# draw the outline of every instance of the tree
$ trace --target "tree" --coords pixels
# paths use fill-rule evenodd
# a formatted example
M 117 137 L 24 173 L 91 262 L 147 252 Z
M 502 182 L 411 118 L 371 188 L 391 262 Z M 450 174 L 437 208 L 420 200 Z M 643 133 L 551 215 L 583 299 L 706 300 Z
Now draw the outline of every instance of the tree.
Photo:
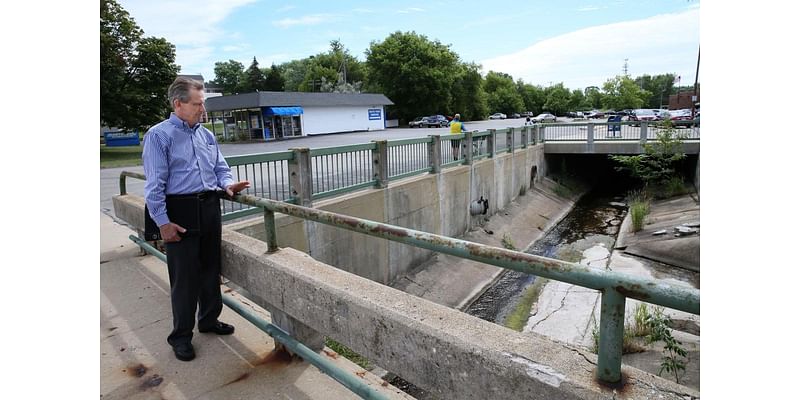
M 483 89 L 483 79 L 480 73 L 480 65 L 472 63 L 460 63 L 458 72 L 455 77 L 451 92 L 452 103 L 447 112 L 449 114 L 461 113 L 461 121 L 477 120 L 485 118 L 488 113 L 487 95 Z
M 210 82 L 220 86 L 222 88 L 223 94 L 228 95 L 240 92 L 243 86 L 244 78 L 244 65 L 240 62 L 231 59 L 226 62 L 216 62 L 214 69 L 215 79 Z
M 266 90 L 266 78 L 263 72 L 258 66 L 258 62 L 254 56 L 251 64 L 245 72 L 244 76 L 244 80 L 242 84 L 241 92 L 250 92 Z
M 570 100 L 570 93 L 569 89 L 565 88 L 561 82 L 545 89 L 545 102 L 544 106 L 545 110 L 557 116 L 561 115 L 562 116 L 568 111 Z
M 627 109 L 636 109 L 642 107 L 647 99 L 651 96 L 650 92 L 641 89 L 630 77 L 619 75 L 606 81 L 603 86 L 604 93 L 603 100 L 603 106 L 608 109 L 618 110 Z
M 451 103 L 451 88 L 458 70 L 459 57 L 446 46 L 437 41 L 431 41 L 425 36 L 410 32 L 404 33 L 397 31 L 380 42 L 372 42 L 366 52 L 366 64 L 372 87 L 377 88 L 395 103 L 395 111 L 401 119 L 408 120 L 420 115 L 428 115 L 445 111 Z
M 525 111 L 530 111 L 536 116 L 544 111 L 545 97 L 545 93 L 542 87 L 524 83 L 520 79 L 517 83 L 517 89 L 523 99 Z
M 525 104 L 522 97 L 517 90 L 517 87 L 512 76 L 501 72 L 489 71 L 485 79 L 485 87 L 489 112 L 501 112 L 509 115 L 515 112 L 523 111 Z
M 644 148 L 644 153 L 632 156 L 612 155 L 608 157 L 621 165 L 615 168 L 620 171 L 629 171 L 632 176 L 642 180 L 645 185 L 645 190 L 655 185 L 666 185 L 676 174 L 676 164 L 685 158 L 686 154 L 682 152 L 683 137 L 675 132 L 670 120 L 664 120 L 664 128 L 658 132 L 656 143 L 645 143 Z
M 586 105 L 588 108 L 597 109 L 602 108 L 602 103 L 603 95 L 599 87 L 595 86 L 590 86 L 585 88 L 584 92 L 586 99 Z
M 272 64 L 269 71 L 266 75 L 266 79 L 265 84 L 266 90 L 273 91 L 283 91 L 285 86 L 285 82 L 283 77 L 279 68 L 273 64 Z
M 570 96 L 568 108 L 573 111 L 581 110 L 587 107 L 587 103 L 586 98 L 583 91 L 577 89 L 573 90 Z
M 675 75 L 670 73 L 671 74 L 662 74 L 653 76 L 645 75 L 640 76 L 635 79 L 636 84 L 641 88 L 651 93 L 650 97 L 645 100 L 644 108 L 661 108 L 662 105 L 669 101 L 669 95 L 673 93 Z
M 278 67 L 281 72 L 282 77 L 284 81 L 284 90 L 289 91 L 300 91 L 300 87 L 304 80 L 310 59 L 310 58 L 299 60 L 293 60 L 282 64 Z
M 115 0 L 100 0 L 100 123 L 126 130 L 142 130 L 164 118 L 169 114 L 170 107 L 167 100 L 167 89 L 179 71 L 179 67 L 175 64 L 175 47 L 163 38 L 143 37 L 143 31 L 136 24 L 133 18 Z

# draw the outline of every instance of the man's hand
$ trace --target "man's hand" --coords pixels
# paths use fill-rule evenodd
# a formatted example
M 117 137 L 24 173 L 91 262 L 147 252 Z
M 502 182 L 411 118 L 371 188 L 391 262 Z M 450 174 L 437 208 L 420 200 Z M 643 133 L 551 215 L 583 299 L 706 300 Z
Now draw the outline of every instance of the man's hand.
M 227 194 L 232 197 L 233 196 L 243 190 L 250 187 L 250 182 L 248 181 L 239 181 L 241 182 L 237 182 L 230 185 L 225 189 Z
M 186 229 L 172 222 L 166 224 L 159 227 L 162 239 L 165 243 L 174 242 L 178 242 L 182 239 L 177 232 L 185 233 Z

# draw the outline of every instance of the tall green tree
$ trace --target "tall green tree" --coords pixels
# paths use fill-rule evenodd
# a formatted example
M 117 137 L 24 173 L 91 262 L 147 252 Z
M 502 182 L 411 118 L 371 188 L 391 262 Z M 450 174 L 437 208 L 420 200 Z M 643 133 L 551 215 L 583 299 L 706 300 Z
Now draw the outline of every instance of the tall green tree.
M 266 90 L 273 91 L 283 91 L 285 86 L 285 82 L 280 70 L 276 65 L 272 64 L 269 71 L 266 75 L 266 80 L 265 84 Z
M 310 58 L 305 58 L 307 59 L 294 60 L 283 63 L 278 68 L 280 69 L 282 77 L 284 81 L 284 89 L 287 91 L 300 91 L 300 87 L 304 80 L 309 63 Z
M 603 106 L 608 109 L 620 110 L 625 109 L 633 109 L 642 108 L 646 99 L 650 99 L 651 93 L 640 88 L 630 77 L 619 75 L 606 81 L 603 86 L 604 95 L 603 98 Z
M 473 63 L 460 63 L 457 74 L 455 77 L 451 92 L 452 103 L 447 112 L 449 114 L 460 113 L 463 121 L 484 119 L 488 113 L 487 95 L 483 89 L 483 79 L 480 73 L 480 65 Z
M 226 62 L 216 62 L 214 69 L 215 79 L 211 82 L 222 87 L 223 94 L 228 95 L 240 92 L 242 90 L 244 79 L 244 65 L 240 62 L 231 59 Z
M 164 118 L 169 114 L 170 107 L 167 100 L 167 89 L 179 71 L 179 67 L 175 64 L 175 47 L 163 38 L 143 37 L 143 33 L 128 12 L 114 0 L 100 0 L 100 123 L 109 126 L 129 130 L 137 129 L 142 130 Z
M 659 108 L 669 102 L 669 95 L 673 94 L 675 74 L 667 73 L 669 74 L 663 74 L 651 76 L 646 74 L 635 78 L 635 82 L 642 89 L 647 91 L 651 94 L 649 98 L 645 99 L 644 108 Z
M 517 89 L 523 99 L 525 111 L 530 111 L 536 116 L 544 111 L 545 97 L 545 93 L 543 88 L 539 86 L 535 86 L 527 83 L 523 83 L 520 79 L 517 83 Z
M 545 89 L 545 102 L 544 106 L 545 110 L 557 116 L 563 116 L 569 109 L 571 95 L 569 89 L 565 88 L 561 82 Z
M 586 107 L 593 109 L 599 109 L 603 107 L 602 101 L 603 99 L 603 94 L 600 88 L 596 86 L 589 86 L 584 89 L 584 93 L 586 100 Z
M 489 111 L 490 113 L 497 112 L 501 112 L 509 115 L 515 112 L 524 111 L 525 105 L 522 97 L 517 90 L 517 87 L 511 75 L 501 72 L 489 71 L 486 76 L 485 81 L 485 89 L 487 94 Z
M 373 85 L 390 98 L 395 104 L 395 111 L 400 118 L 406 121 L 421 115 L 436 114 L 446 110 L 451 103 L 451 88 L 458 70 L 459 58 L 448 46 L 413 32 L 402 32 L 396 31 L 380 42 L 372 42 L 366 52 L 367 72 Z
M 250 92 L 266 90 L 266 77 L 263 72 L 259 67 L 256 57 L 253 57 L 253 60 L 251 64 L 245 72 L 241 91 L 246 93 Z
M 330 45 L 330 50 L 324 53 L 320 53 L 309 57 L 306 63 L 303 80 L 298 87 L 302 91 L 330 91 L 347 92 L 361 86 L 365 78 L 365 65 L 354 57 L 339 40 L 331 40 Z M 320 83 L 325 83 L 324 89 Z
M 573 111 L 584 110 L 587 106 L 587 101 L 583 91 L 577 89 L 572 91 L 570 96 L 568 108 Z

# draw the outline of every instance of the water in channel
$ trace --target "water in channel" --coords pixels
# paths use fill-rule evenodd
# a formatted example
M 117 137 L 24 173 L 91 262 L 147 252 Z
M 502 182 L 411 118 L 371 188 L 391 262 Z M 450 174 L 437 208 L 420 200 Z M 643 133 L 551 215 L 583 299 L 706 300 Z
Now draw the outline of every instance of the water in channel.
M 574 262 L 581 261 L 583 251 L 601 245 L 610 251 L 613 247 L 621 223 L 627 211 L 624 198 L 628 188 L 603 186 L 597 188 L 582 196 L 570 213 L 526 251 L 527 253 Z M 507 270 L 500 278 L 465 310 L 466 313 L 503 326 L 507 316 L 512 312 L 527 289 L 539 278 L 515 271 Z M 399 377 L 395 377 L 388 382 L 419 400 L 435 400 L 430 394 Z
M 536 242 L 526 253 L 573 262 L 580 262 L 583 252 L 588 249 L 601 246 L 610 251 L 613 247 L 619 228 L 627 210 L 624 204 L 625 190 L 618 188 L 598 187 L 582 197 L 568 215 Z M 538 278 L 534 276 L 515 271 L 507 270 L 502 277 L 471 304 L 465 311 L 469 314 L 497 324 L 504 325 L 506 318 L 512 313 L 523 294 Z

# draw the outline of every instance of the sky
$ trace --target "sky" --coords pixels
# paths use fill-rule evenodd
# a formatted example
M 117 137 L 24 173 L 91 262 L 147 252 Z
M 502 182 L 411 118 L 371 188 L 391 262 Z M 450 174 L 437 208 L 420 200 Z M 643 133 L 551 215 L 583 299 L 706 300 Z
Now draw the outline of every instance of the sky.
M 207 81 L 213 79 L 214 62 L 236 60 L 248 67 L 255 56 L 262 68 L 328 51 L 331 40 L 340 40 L 352 55 L 363 61 L 371 42 L 382 42 L 390 33 L 412 31 L 447 45 L 464 61 L 482 64 L 484 76 L 490 70 L 507 73 L 528 83 L 545 86 L 561 82 L 570 89 L 600 86 L 608 79 L 622 73 L 625 63 L 630 76 L 672 73 L 680 76 L 682 85 L 694 84 L 700 40 L 700 2 L 689 0 L 601 1 L 597 0 L 531 1 L 510 1 L 493 3 L 482 1 L 301 1 L 235 0 L 118 0 L 148 36 L 163 37 L 176 46 L 176 60 L 183 74 L 202 74 Z

